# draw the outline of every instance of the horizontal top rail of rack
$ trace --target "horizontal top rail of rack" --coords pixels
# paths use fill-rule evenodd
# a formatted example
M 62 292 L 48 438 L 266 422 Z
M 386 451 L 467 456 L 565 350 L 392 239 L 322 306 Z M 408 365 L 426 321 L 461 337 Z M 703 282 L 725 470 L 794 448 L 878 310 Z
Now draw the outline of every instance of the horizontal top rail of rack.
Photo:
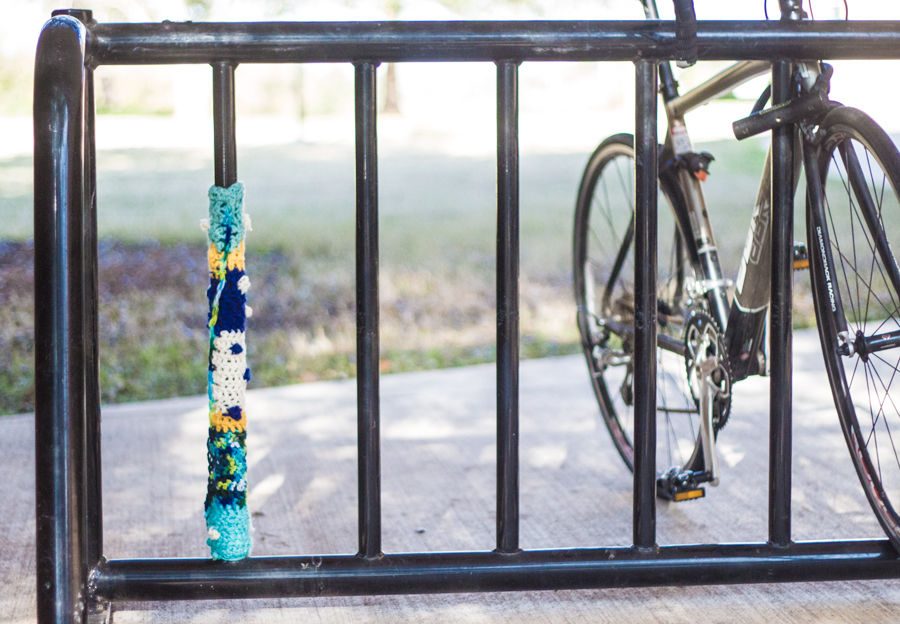
M 619 61 L 645 59 L 669 59 L 677 56 L 674 21 L 477 21 L 431 22 L 309 22 L 205 23 L 185 22 L 139 23 L 95 23 L 88 25 L 87 57 L 91 66 L 122 64 L 181 64 L 218 62 L 259 63 L 450 61 Z M 698 55 L 701 60 L 768 60 L 780 58 L 875 59 L 900 58 L 900 21 L 839 21 L 819 22 L 707 21 L 698 23 L 697 36 Z

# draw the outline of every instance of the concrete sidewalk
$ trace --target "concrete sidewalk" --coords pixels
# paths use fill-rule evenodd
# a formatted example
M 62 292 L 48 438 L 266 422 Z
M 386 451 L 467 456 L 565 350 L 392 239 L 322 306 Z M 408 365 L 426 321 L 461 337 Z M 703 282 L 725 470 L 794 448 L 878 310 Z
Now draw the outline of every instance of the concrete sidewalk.
M 886 581 L 462 595 L 404 596 L 118 605 L 113 622 L 518 622 L 900 622 L 900 581 Z M 494 548 L 494 366 L 475 367 L 388 376 L 382 379 L 384 549 L 389 552 Z M 249 404 L 250 503 L 254 516 L 254 555 L 355 552 L 356 505 L 355 382 L 316 383 L 250 392 Z M 628 544 L 631 530 L 631 481 L 598 419 L 583 360 L 580 356 L 524 361 L 521 370 L 521 539 L 523 548 Z M 202 508 L 205 489 L 205 399 L 190 398 L 111 407 L 104 410 L 105 551 L 109 557 L 206 556 Z M 823 371 L 815 332 L 799 332 L 795 340 L 794 538 L 881 536 L 847 456 Z M 736 386 L 733 413 L 720 439 L 724 474 L 721 487 L 710 489 L 705 500 L 675 506 L 659 505 L 659 543 L 765 540 L 766 535 L 768 380 L 750 379 Z M 0 545 L 0 620 L 14 624 L 34 621 L 34 478 L 32 418 L 19 416 L 0 419 L 0 469 L 6 477 L 6 502 Z

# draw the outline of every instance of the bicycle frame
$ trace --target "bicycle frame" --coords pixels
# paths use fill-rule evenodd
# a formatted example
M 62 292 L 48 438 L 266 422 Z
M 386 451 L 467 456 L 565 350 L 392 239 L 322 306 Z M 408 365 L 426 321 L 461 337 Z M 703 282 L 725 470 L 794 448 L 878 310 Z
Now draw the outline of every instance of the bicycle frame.
M 737 275 L 732 303 L 728 303 L 728 289 L 731 283 L 724 278 L 700 180 L 682 167 L 671 173 L 671 184 L 679 195 L 673 203 L 673 211 L 689 253 L 702 271 L 690 294 L 707 298 L 711 315 L 725 332 L 725 341 L 735 381 L 766 371 L 766 347 L 765 332 L 769 302 L 771 268 L 769 227 L 771 220 L 771 145 L 767 155 Z M 741 84 L 771 71 L 771 63 L 764 61 L 742 61 L 730 66 L 686 93 L 679 95 L 669 62 L 660 64 L 660 89 L 665 105 L 667 120 L 665 150 L 674 157 L 693 151 L 684 118 L 690 111 L 730 91 Z M 782 14 L 789 19 L 802 19 L 800 0 L 782 0 Z M 655 0 L 642 0 L 648 20 L 658 18 Z M 799 159 L 795 159 L 794 189 L 799 178 Z

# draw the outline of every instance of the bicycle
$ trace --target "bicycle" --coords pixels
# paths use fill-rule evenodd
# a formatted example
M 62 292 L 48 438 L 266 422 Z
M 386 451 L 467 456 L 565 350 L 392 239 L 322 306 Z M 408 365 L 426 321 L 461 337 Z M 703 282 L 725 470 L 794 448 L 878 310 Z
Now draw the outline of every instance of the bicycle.
M 900 365 L 900 272 L 891 241 L 900 237 L 900 154 L 888 135 L 864 113 L 828 99 L 831 68 L 821 61 L 795 63 L 790 101 L 765 109 L 772 90 L 767 88 L 746 118 L 733 123 L 738 139 L 793 123 L 795 153 L 801 153 L 806 182 L 807 244 L 794 244 L 794 269 L 809 269 L 816 320 L 829 383 L 848 448 L 868 500 L 890 540 L 900 551 L 900 392 L 892 387 Z M 685 113 L 771 69 L 769 62 L 739 61 L 692 90 L 679 95 L 670 62 L 659 64 L 659 86 L 668 119 L 665 141 L 659 150 L 659 268 L 657 286 L 657 496 L 675 502 L 705 497 L 705 485 L 718 485 L 720 475 L 715 442 L 730 416 L 732 385 L 750 376 L 766 374 L 766 327 L 770 287 L 770 146 L 735 283 L 724 279 L 702 189 L 713 156 L 693 150 L 684 120 Z M 574 280 L 580 336 L 602 418 L 624 463 L 633 470 L 633 264 L 634 209 L 632 187 L 634 144 L 632 135 L 618 134 L 605 139 L 590 157 L 579 187 L 573 237 Z M 784 19 L 804 19 L 802 0 L 779 0 Z M 656 0 L 641 0 L 647 19 L 657 19 Z M 801 163 L 794 163 L 794 192 L 799 184 Z

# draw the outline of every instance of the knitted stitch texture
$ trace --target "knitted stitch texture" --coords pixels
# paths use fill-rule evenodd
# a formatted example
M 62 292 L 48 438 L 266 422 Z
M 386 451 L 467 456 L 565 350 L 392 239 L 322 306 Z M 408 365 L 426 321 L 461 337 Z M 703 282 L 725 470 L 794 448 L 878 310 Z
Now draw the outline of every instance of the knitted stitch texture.
M 208 388 L 209 412 L 209 433 L 207 447 L 208 469 L 208 485 L 205 506 L 207 541 L 213 559 L 233 561 L 248 557 L 251 547 L 249 511 L 246 502 L 246 429 L 245 390 L 251 374 L 246 361 L 245 327 L 249 308 L 246 304 L 246 294 L 250 284 L 245 272 L 245 233 L 249 228 L 249 220 L 243 212 L 243 185 L 236 183 L 227 188 L 212 186 L 209 191 L 210 208 L 207 228 L 210 245 L 207 253 L 210 281 L 207 293 L 209 305 L 208 325 L 209 331 Z

